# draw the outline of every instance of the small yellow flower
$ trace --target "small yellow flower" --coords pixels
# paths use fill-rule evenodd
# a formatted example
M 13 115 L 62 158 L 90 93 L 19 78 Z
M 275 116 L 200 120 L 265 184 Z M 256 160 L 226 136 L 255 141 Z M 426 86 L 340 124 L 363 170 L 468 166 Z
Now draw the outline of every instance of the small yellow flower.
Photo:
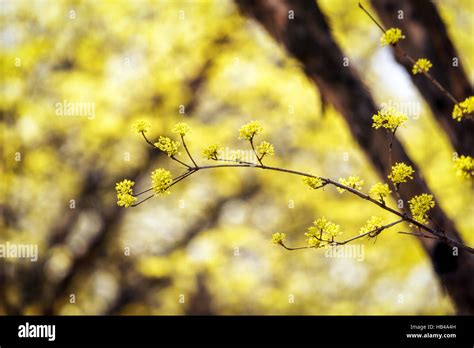
M 429 70 L 432 66 L 432 64 L 428 59 L 424 58 L 419 58 L 413 66 L 412 71 L 413 74 L 424 73 L 428 72 Z
M 275 244 L 282 244 L 284 241 L 286 237 L 286 234 L 284 233 L 274 233 L 272 236 L 272 243 Z
M 325 241 L 331 241 L 335 237 L 340 234 L 341 234 L 339 225 L 334 224 L 333 222 L 329 221 L 324 217 L 314 220 L 313 224 L 314 226 L 309 227 L 307 232 L 304 236 L 308 237 L 307 242 L 310 247 L 320 247 L 327 246 L 328 243 Z
M 453 119 L 460 121 L 464 118 L 466 114 L 470 114 L 474 112 L 474 96 L 467 97 L 464 101 L 457 104 L 454 107 L 452 115 Z
M 323 181 L 321 178 L 317 177 L 305 177 L 302 179 L 304 184 L 308 185 L 309 187 L 313 189 L 317 189 L 323 186 Z
M 351 176 L 348 178 L 340 178 L 339 181 L 340 184 L 347 186 L 360 191 L 361 190 L 364 183 L 364 180 L 360 179 L 360 177 L 358 176 Z M 346 191 L 345 189 L 337 187 L 337 191 L 342 194 Z
M 427 194 L 423 193 L 425 194 L 418 195 L 409 200 L 409 204 L 410 210 L 414 220 L 420 223 L 425 223 L 427 215 L 426 214 L 429 210 L 435 206 L 435 203 L 432 195 Z
M 466 156 L 462 155 L 455 160 L 456 175 L 459 177 L 463 178 L 468 179 L 474 176 L 474 159 L 470 156 Z
M 120 206 L 126 207 L 126 208 L 131 206 L 132 205 L 136 202 L 137 198 L 133 196 L 133 191 L 132 187 L 133 187 L 135 183 L 130 180 L 126 179 L 118 183 L 116 183 L 116 187 L 115 187 L 117 195 L 117 204 Z
M 378 111 L 377 115 L 373 115 L 372 119 L 373 121 L 372 127 L 377 128 L 375 129 L 384 128 L 389 129 L 393 132 L 399 127 L 405 123 L 408 119 L 408 117 L 392 108 L 388 108 L 384 110 Z
M 133 128 L 133 130 L 140 134 L 141 133 L 145 133 L 149 131 L 151 127 L 151 126 L 150 122 L 143 120 L 138 120 L 136 121 L 135 121 L 132 128 Z
M 181 136 L 185 136 L 190 130 L 190 127 L 185 123 L 178 123 L 173 127 L 172 132 Z
M 258 121 L 252 121 L 249 123 L 244 125 L 240 128 L 239 135 L 239 139 L 253 140 L 254 136 L 262 132 L 263 128 L 262 127 Z
M 458 122 L 461 121 L 464 115 L 463 116 L 463 111 L 459 105 L 460 104 L 456 104 L 454 107 L 452 114 L 453 119 L 457 120 Z
M 170 138 L 166 137 L 160 136 L 158 142 L 154 143 L 155 146 L 162 151 L 166 153 L 170 157 L 175 155 L 178 154 L 178 149 L 180 145 L 180 143 L 172 140 Z
M 392 168 L 390 175 L 388 175 L 388 177 L 393 183 L 397 185 L 401 183 L 405 183 L 407 182 L 407 178 L 412 179 L 414 179 L 412 175 L 414 172 L 413 168 L 409 165 L 406 164 L 402 162 L 403 163 L 396 163 Z
M 152 184 L 152 188 L 155 194 L 155 196 L 161 195 L 165 193 L 169 193 L 168 189 L 172 183 L 173 181 L 171 172 L 168 171 L 160 168 L 161 169 L 157 169 L 151 173 Z
M 392 192 L 389 188 L 388 184 L 379 183 L 375 183 L 371 188 L 369 192 L 369 195 L 373 198 L 378 198 L 383 200 L 386 197 Z
M 398 28 L 390 28 L 383 34 L 380 40 L 382 46 L 391 45 L 393 45 L 397 43 L 400 39 L 404 39 L 405 37 L 406 36 L 402 35 L 402 31 Z
M 377 230 L 383 226 L 383 219 L 379 217 L 375 216 L 372 216 L 371 219 L 368 220 L 364 226 L 360 228 L 359 233 L 360 234 L 361 234 Z
M 218 145 L 214 144 L 209 146 L 203 150 L 202 155 L 205 158 L 211 160 L 218 160 L 219 154 L 222 150 L 221 149 Z
M 259 145 L 257 146 L 256 150 L 260 157 L 261 158 L 262 158 L 267 155 L 267 156 L 271 156 L 274 155 L 274 149 L 273 145 L 265 141 L 264 141 Z

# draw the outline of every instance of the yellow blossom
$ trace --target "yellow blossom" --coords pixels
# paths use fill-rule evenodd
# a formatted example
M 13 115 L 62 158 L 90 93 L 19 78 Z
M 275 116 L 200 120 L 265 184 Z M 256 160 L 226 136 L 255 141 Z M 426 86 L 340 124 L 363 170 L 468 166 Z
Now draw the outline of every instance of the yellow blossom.
M 166 153 L 170 157 L 175 155 L 178 154 L 178 149 L 180 145 L 180 143 L 176 141 L 174 141 L 167 137 L 160 136 L 158 142 L 154 143 L 155 146 L 162 151 Z
M 402 162 L 403 163 L 397 163 L 393 166 L 392 167 L 390 175 L 388 175 L 388 177 L 393 183 L 397 185 L 401 183 L 405 183 L 407 182 L 407 178 L 412 179 L 414 179 L 412 175 L 414 172 L 413 168 L 409 165 L 406 164 Z
M 410 210 L 414 220 L 420 223 L 425 223 L 427 215 L 426 216 L 427 211 L 434 207 L 435 203 L 432 195 L 427 194 L 423 193 L 425 194 L 418 195 L 409 200 L 409 204 Z
M 118 183 L 116 183 L 116 187 L 115 187 L 117 195 L 117 204 L 120 206 L 126 207 L 130 207 L 132 205 L 136 202 L 137 198 L 133 196 L 133 192 L 132 187 L 133 187 L 135 183 L 130 180 L 126 179 Z
M 249 123 L 244 125 L 240 128 L 239 135 L 239 139 L 241 139 L 252 140 L 254 136 L 262 132 L 263 128 L 262 127 L 258 121 L 252 121 Z
M 455 160 L 456 175 L 463 178 L 468 179 L 474 176 L 474 159 L 470 156 L 466 156 L 462 155 Z
M 408 117 L 392 108 L 386 108 L 386 109 L 378 111 L 378 113 L 372 116 L 373 123 L 372 126 L 377 129 L 382 128 L 390 129 L 393 132 L 399 127 L 405 123 L 408 119 Z
M 383 200 L 386 197 L 392 192 L 389 188 L 388 184 L 379 183 L 375 183 L 371 188 L 369 192 L 369 195 L 373 198 L 378 198 Z
M 190 127 L 185 123 L 178 123 L 173 127 L 172 132 L 181 136 L 185 136 L 190 130 Z
M 282 244 L 284 241 L 286 237 L 286 234 L 284 233 L 274 233 L 272 236 L 272 243 L 275 244 Z
M 304 236 L 308 237 L 307 242 L 310 247 L 320 247 L 327 246 L 328 242 L 326 241 L 332 241 L 337 235 L 341 234 L 339 225 L 334 224 L 333 222 L 329 221 L 324 217 L 314 220 L 314 226 L 309 227 L 307 232 Z
M 384 34 L 382 36 L 380 40 L 382 46 L 391 45 L 393 45 L 397 43 L 400 39 L 404 39 L 405 37 L 402 33 L 402 31 L 398 28 L 391 28 L 387 30 L 386 30 Z
M 303 180 L 303 182 L 311 188 L 313 189 L 317 189 L 323 186 L 323 181 L 321 178 L 317 177 L 305 177 L 301 180 Z
M 260 157 L 261 158 L 262 158 L 267 155 L 268 156 L 274 155 L 274 149 L 273 145 L 265 141 L 264 141 L 259 145 L 257 146 L 256 150 Z
M 149 131 L 151 127 L 151 126 L 150 122 L 143 120 L 138 120 L 134 122 L 133 127 L 134 131 L 135 131 L 140 134 L 141 133 L 145 133 Z
M 357 190 L 361 190 L 364 183 L 364 180 L 360 179 L 360 177 L 358 176 L 351 176 L 348 178 L 340 178 L 339 181 L 340 184 L 350 187 Z M 337 191 L 342 194 L 346 191 L 345 189 L 337 187 Z
M 413 74 L 424 73 L 429 71 L 429 70 L 432 66 L 432 64 L 428 59 L 424 58 L 419 58 L 413 66 L 412 71 Z
M 161 169 L 157 169 L 151 173 L 152 185 L 153 192 L 154 192 L 156 196 L 161 195 L 165 193 L 169 193 L 168 189 L 170 185 L 171 185 L 173 181 L 171 172 L 168 171 L 160 168 Z
M 211 160 L 217 160 L 218 158 L 219 152 L 221 152 L 221 148 L 217 145 L 215 144 L 209 146 L 203 150 L 202 155 L 205 158 Z
M 383 219 L 377 216 L 372 216 L 371 219 L 368 220 L 364 226 L 360 228 L 359 233 L 361 234 L 377 230 L 383 226 Z
M 474 96 L 470 96 L 463 101 L 455 105 L 453 110 L 452 117 L 458 121 L 460 121 L 464 118 L 466 114 L 470 114 L 474 112 Z

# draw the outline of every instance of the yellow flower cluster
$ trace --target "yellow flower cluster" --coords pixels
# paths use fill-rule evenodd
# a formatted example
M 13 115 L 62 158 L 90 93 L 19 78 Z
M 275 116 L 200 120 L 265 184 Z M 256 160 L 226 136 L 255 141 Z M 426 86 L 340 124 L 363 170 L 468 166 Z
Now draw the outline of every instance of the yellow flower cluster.
M 117 195 L 117 204 L 120 206 L 126 207 L 126 208 L 131 206 L 132 205 L 136 202 L 137 198 L 133 196 L 133 192 L 132 187 L 136 184 L 132 181 L 126 179 L 122 181 L 118 183 L 117 182 L 115 187 Z
M 239 131 L 239 139 L 253 140 L 254 136 L 262 132 L 263 128 L 258 121 L 251 121 L 251 122 L 242 126 Z
M 151 126 L 150 122 L 143 120 L 138 120 L 134 122 L 132 127 L 134 131 L 135 131 L 140 134 L 141 133 L 145 133 L 149 131 L 151 127 Z
M 364 183 L 364 180 L 360 179 L 360 177 L 358 176 L 351 176 L 348 178 L 341 178 L 339 179 L 339 183 L 357 190 L 361 190 Z M 346 191 L 345 189 L 337 187 L 337 191 L 342 194 Z
M 467 98 L 462 102 L 456 104 L 453 110 L 452 116 L 454 120 L 460 121 L 464 118 L 466 114 L 470 114 L 474 112 L 474 96 L 471 96 Z
M 341 234 L 339 226 L 330 221 L 325 219 L 327 218 L 323 217 L 314 221 L 314 226 L 309 227 L 307 232 L 304 236 L 308 237 L 307 242 L 310 247 L 322 247 L 327 245 L 327 240 L 331 240 L 338 235 Z
M 468 179 L 474 176 L 474 159 L 470 156 L 466 156 L 462 155 L 455 160 L 456 175 L 463 178 Z
M 393 166 L 392 167 L 390 175 L 388 175 L 388 177 L 393 183 L 397 185 L 401 183 L 405 183 L 407 182 L 407 178 L 412 179 L 414 179 L 412 175 L 414 172 L 413 168 L 409 165 L 406 164 L 402 162 L 403 163 L 397 163 Z
M 275 244 L 282 244 L 284 241 L 286 237 L 286 235 L 285 233 L 281 233 L 277 232 L 279 233 L 274 233 L 272 236 L 272 243 Z
M 185 123 L 178 123 L 173 127 L 172 132 L 181 136 L 185 136 L 190 130 L 190 127 Z
M 180 143 L 172 140 L 170 138 L 166 137 L 160 136 L 158 142 L 154 143 L 155 146 L 162 151 L 166 153 L 170 157 L 175 155 L 178 154 L 178 149 L 180 145 Z
M 414 220 L 420 223 L 426 223 L 426 215 L 427 211 L 434 207 L 435 203 L 432 195 L 427 194 L 423 193 L 425 194 L 418 195 L 409 200 L 409 204 L 410 210 Z
M 267 155 L 268 156 L 274 155 L 274 149 L 273 145 L 265 141 L 264 141 L 259 145 L 257 146 L 256 150 L 260 157 L 261 158 L 262 158 Z
M 155 193 L 155 196 L 161 195 L 165 193 L 169 193 L 168 189 L 172 183 L 173 181 L 171 172 L 168 171 L 160 168 L 161 169 L 157 169 L 151 173 L 152 185 L 153 192 Z
M 359 233 L 361 234 L 377 230 L 383 226 L 383 219 L 379 217 L 375 216 L 372 216 L 371 219 L 368 220 L 364 226 L 360 228 Z
M 408 117 L 392 108 L 386 108 L 388 109 L 378 111 L 378 113 L 372 116 L 373 123 L 372 126 L 377 129 L 382 128 L 390 129 L 393 132 L 399 127 L 405 123 L 408 119 Z
M 317 177 L 305 177 L 302 179 L 304 184 L 308 185 L 309 187 L 313 189 L 317 189 L 323 186 L 323 181 L 321 178 Z
M 373 198 L 379 198 L 383 200 L 386 197 L 392 192 L 389 188 L 388 184 L 379 183 L 375 183 L 371 188 L 369 192 L 369 195 Z
M 397 43 L 400 39 L 404 39 L 405 37 L 402 33 L 402 31 L 398 28 L 391 28 L 387 30 L 386 30 L 384 34 L 382 36 L 380 40 L 382 46 L 393 45 Z
M 209 146 L 203 150 L 202 155 L 205 158 L 211 160 L 217 160 L 218 158 L 219 153 L 221 150 L 221 149 L 218 145 L 214 144 Z
M 412 71 L 413 74 L 424 73 L 428 72 L 429 70 L 432 66 L 432 64 L 428 59 L 424 58 L 419 58 L 413 66 Z

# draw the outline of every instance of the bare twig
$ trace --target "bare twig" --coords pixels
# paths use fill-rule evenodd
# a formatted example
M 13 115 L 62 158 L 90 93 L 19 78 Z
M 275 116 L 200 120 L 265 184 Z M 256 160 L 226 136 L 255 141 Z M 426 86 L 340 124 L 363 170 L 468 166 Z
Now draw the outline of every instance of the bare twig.
M 196 168 L 198 166 L 194 160 L 188 149 L 184 139 L 184 137 L 185 136 L 181 135 L 181 139 L 186 152 Z

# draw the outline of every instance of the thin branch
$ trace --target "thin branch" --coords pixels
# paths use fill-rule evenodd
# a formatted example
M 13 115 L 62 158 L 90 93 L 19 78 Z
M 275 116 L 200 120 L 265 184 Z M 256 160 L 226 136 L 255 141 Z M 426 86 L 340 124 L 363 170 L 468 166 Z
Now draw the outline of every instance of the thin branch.
M 422 73 L 429 79 L 432 84 L 436 87 L 448 98 L 456 105 L 460 102 L 450 93 L 433 77 L 427 71 Z M 416 64 L 416 61 L 409 55 L 396 43 L 392 45 L 396 51 L 404 57 L 412 64 Z M 386 31 L 380 23 L 362 6 L 359 1 L 359 6 L 369 17 L 382 31 L 384 34 Z
M 414 236 L 426 238 L 439 240 L 441 238 L 434 236 L 430 236 L 420 233 L 412 232 L 408 232 L 400 231 L 398 232 L 399 234 L 412 235 Z
M 436 87 L 448 98 L 455 104 L 457 104 L 460 102 L 450 93 L 428 72 L 423 72 L 424 75 L 430 80 L 432 84 Z M 396 51 L 404 57 L 412 64 L 416 64 L 416 61 L 401 48 L 398 44 L 393 45 Z
M 324 181 L 325 185 L 330 184 L 334 186 L 345 190 L 357 196 L 370 202 L 391 213 L 400 217 L 401 221 L 405 221 L 416 227 L 429 233 L 437 237 L 448 244 L 464 249 L 473 254 L 474 254 L 474 248 L 465 245 L 460 242 L 447 237 L 443 232 L 433 229 L 428 226 L 422 224 L 410 217 L 405 212 L 403 213 L 389 207 L 383 202 L 373 199 L 368 195 L 351 187 L 345 185 L 328 178 L 325 178 L 302 172 L 289 169 L 275 167 L 252 163 L 236 163 L 234 164 L 222 164 L 203 166 L 188 167 L 188 171 L 179 176 L 177 180 L 167 187 L 168 188 L 174 185 L 200 170 L 223 168 L 256 168 L 286 173 L 305 177 L 318 178 Z M 137 206 L 154 196 L 149 196 L 144 200 L 132 205 L 132 207 Z M 365 234 L 351 238 L 349 241 L 360 238 Z M 149 144 L 150 142 L 146 138 L 142 131 L 142 134 Z M 252 147 L 253 149 L 253 143 L 251 140 Z M 347 243 L 347 241 L 340 243 Z
M 198 166 L 191 155 L 189 151 L 185 142 L 184 137 L 185 136 L 181 135 L 181 139 L 186 152 L 194 165 L 196 167 Z
M 193 168 L 189 165 L 180 160 L 173 155 L 170 155 L 172 156 L 168 156 L 172 159 L 181 164 L 185 166 L 189 169 Z
M 358 239 L 368 236 L 372 238 L 376 237 L 379 234 L 384 230 L 394 226 L 404 221 L 404 219 L 401 219 L 375 229 L 355 236 L 342 241 L 338 241 L 316 238 L 322 242 L 326 242 L 328 246 L 338 246 L 346 244 Z M 319 247 L 308 246 L 294 247 L 289 247 L 282 242 L 278 243 L 283 247 L 288 250 L 296 250 L 314 248 L 321 248 Z
M 257 159 L 261 166 L 262 165 L 263 167 L 263 164 L 256 151 L 254 147 L 253 138 L 253 136 L 250 140 L 250 143 L 253 151 Z
M 286 246 L 283 242 L 278 243 L 284 248 L 287 250 L 292 251 L 296 250 L 309 249 L 316 248 L 314 247 L 309 246 L 295 247 L 290 247 Z
M 174 179 L 172 183 L 166 187 L 166 190 L 170 188 L 181 181 L 185 179 L 189 176 L 196 172 L 197 170 L 196 168 L 192 168 L 192 169 L 177 177 L 177 179 Z M 132 207 L 136 207 L 155 196 L 155 194 L 154 194 L 150 196 L 139 202 L 132 205 L 130 206 Z M 151 188 L 145 191 L 146 193 L 154 188 Z
M 390 139 L 388 153 L 389 161 L 389 165 L 390 171 L 393 166 L 392 156 L 393 148 L 393 144 L 396 139 L 395 134 L 398 128 L 399 127 L 395 127 L 395 128 L 391 133 Z M 395 192 L 398 201 L 403 201 L 399 192 L 399 184 L 397 184 L 393 183 L 394 192 Z M 403 214 L 407 214 L 403 204 L 401 209 L 403 213 Z M 390 172 L 387 174 L 390 175 Z
M 176 158 L 173 154 L 172 156 L 168 156 L 172 159 L 183 165 L 189 169 L 193 168 L 189 165 Z M 156 149 L 160 151 L 146 136 L 144 132 L 142 131 L 141 133 L 146 142 L 151 146 Z
M 146 136 L 144 131 L 140 132 L 147 143 L 151 146 L 156 149 L 156 147 Z
M 361 8 L 369 17 L 381 30 L 384 34 L 386 30 L 384 28 L 368 11 L 364 8 L 360 2 L 358 4 L 359 8 Z
M 172 179 L 173 183 L 174 182 L 185 176 L 189 175 L 189 173 L 193 170 L 191 169 L 187 169 L 189 170 L 180 175 L 175 178 Z M 152 190 L 154 188 L 149 188 L 145 190 L 138 193 L 132 195 L 132 196 L 137 197 Z
M 448 244 L 462 248 L 470 253 L 474 254 L 474 249 L 448 237 L 441 232 L 422 224 L 410 217 L 406 213 L 402 213 L 394 209 L 389 207 L 383 203 L 372 198 L 368 195 L 362 192 L 328 178 L 318 177 L 320 178 L 329 184 L 344 189 L 353 194 L 372 203 L 389 212 L 400 217 L 405 221 L 439 238 Z M 196 170 L 200 170 L 220 168 L 237 168 L 241 167 L 248 168 L 256 168 L 287 173 L 306 177 L 317 178 L 318 176 L 289 169 L 268 166 L 264 165 L 249 164 L 217 164 L 219 165 L 203 166 L 196 168 Z

